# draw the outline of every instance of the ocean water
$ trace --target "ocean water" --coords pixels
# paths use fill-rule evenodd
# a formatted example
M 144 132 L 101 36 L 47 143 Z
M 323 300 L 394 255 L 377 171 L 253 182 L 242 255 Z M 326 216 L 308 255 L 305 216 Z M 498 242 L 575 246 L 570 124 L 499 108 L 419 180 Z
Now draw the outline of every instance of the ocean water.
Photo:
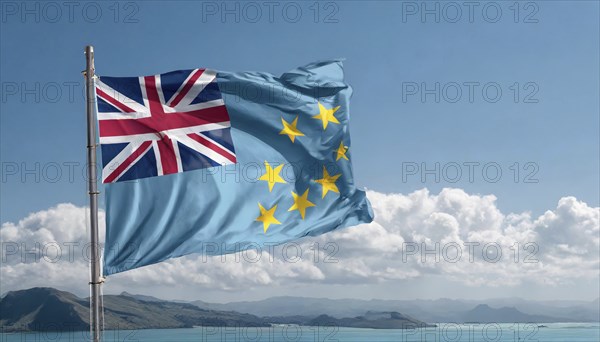
M 215 342 L 285 342 L 372 341 L 385 342 L 389 341 L 408 342 L 521 342 L 529 341 L 600 342 L 600 323 L 547 323 L 544 328 L 534 324 L 465 324 L 441 323 L 435 328 L 423 328 L 407 330 L 386 330 L 328 327 L 281 326 L 267 328 L 224 328 L 202 327 L 186 329 L 113 330 L 104 332 L 103 341 L 183 342 L 190 341 Z M 0 342 L 33 342 L 50 341 L 61 342 L 86 341 L 89 333 L 79 332 L 44 332 L 40 333 L 8 333 L 0 334 Z

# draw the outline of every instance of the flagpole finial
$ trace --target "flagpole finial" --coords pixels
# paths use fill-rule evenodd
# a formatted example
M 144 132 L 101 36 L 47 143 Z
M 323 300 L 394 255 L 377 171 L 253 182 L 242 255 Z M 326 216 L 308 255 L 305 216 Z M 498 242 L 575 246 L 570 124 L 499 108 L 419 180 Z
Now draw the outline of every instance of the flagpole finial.
M 85 52 L 87 62 L 89 66 L 89 69 L 91 69 L 91 77 L 92 79 L 95 75 L 94 74 L 95 70 L 94 59 L 94 49 L 92 45 L 86 45 L 85 47 L 84 54 Z M 85 72 L 84 70 L 84 76 L 87 77 L 87 67 Z

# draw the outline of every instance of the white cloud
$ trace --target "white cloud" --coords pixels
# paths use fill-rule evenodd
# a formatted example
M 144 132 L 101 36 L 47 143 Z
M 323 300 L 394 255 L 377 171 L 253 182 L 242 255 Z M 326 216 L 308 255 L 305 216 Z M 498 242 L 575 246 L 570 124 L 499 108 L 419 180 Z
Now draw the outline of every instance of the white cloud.
M 0 273 L 3 291 L 38 286 L 49 286 L 61 288 L 69 287 L 73 289 L 80 288 L 89 281 L 89 245 L 88 215 L 86 209 L 70 204 L 60 204 L 49 209 L 31 214 L 17 223 L 5 222 L 0 228 L 0 240 L 2 244 Z M 100 231 L 104 233 L 104 212 L 99 213 Z
M 322 283 L 327 284 L 363 284 L 411 280 L 432 274 L 470 286 L 517 286 L 527 281 L 558 286 L 580 279 L 597 279 L 599 274 L 599 208 L 593 208 L 571 196 L 559 199 L 557 207 L 536 218 L 527 212 L 503 214 L 496 206 L 496 197 L 468 194 L 459 189 L 445 189 L 435 196 L 424 189 L 406 195 L 368 192 L 375 214 L 375 222 L 299 241 L 302 257 L 295 261 L 295 248 L 288 249 L 288 259 L 283 258 L 283 248 L 261 252 L 259 262 L 254 251 L 219 257 L 188 256 L 108 277 L 111 289 L 142 288 L 149 285 L 176 288 L 182 285 L 206 289 L 227 290 Z M 86 209 L 69 204 L 61 204 L 47 210 L 31 214 L 17 223 L 4 223 L 0 229 L 0 238 L 3 242 L 1 271 L 3 291 L 35 286 L 52 286 L 73 290 L 82 288 L 88 281 L 88 263 L 83 256 L 88 237 Z M 56 242 L 63 248 L 62 259 L 52 262 L 56 257 Z M 42 259 L 35 263 L 32 253 L 24 255 L 22 250 L 36 251 Z M 473 250 L 468 250 L 469 243 L 479 243 Z M 426 254 L 423 250 L 435 250 L 439 252 Z M 419 249 L 409 254 L 407 247 Z M 486 255 L 483 248 L 487 243 L 488 247 Z M 68 245 L 74 246 L 70 254 Z

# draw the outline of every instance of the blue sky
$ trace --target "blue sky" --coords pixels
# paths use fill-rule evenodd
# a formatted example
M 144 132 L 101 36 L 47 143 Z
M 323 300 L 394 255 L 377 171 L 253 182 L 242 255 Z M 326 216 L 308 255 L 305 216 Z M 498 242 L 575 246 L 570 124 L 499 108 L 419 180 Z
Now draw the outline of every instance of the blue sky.
M 315 60 L 344 57 L 347 79 L 355 91 L 351 108 L 354 166 L 358 185 L 379 191 L 404 193 L 425 187 L 435 192 L 444 187 L 458 187 L 470 192 L 497 195 L 499 208 L 517 212 L 530 210 L 538 214 L 555 205 L 560 196 L 573 195 L 591 205 L 598 206 L 599 141 L 598 100 L 598 2 L 589 1 L 569 2 L 565 1 L 535 2 L 535 7 L 520 5 L 518 18 L 512 3 L 498 2 L 482 14 L 483 2 L 474 8 L 472 18 L 468 18 L 468 8 L 461 4 L 462 17 L 454 24 L 455 8 L 440 7 L 438 24 L 434 14 L 412 14 L 412 3 L 383 1 L 366 4 L 358 1 L 321 3 L 317 14 L 313 3 L 295 2 L 294 6 L 278 3 L 270 19 L 267 5 L 258 2 L 261 17 L 256 21 L 256 9 L 237 2 L 199 4 L 183 1 L 172 7 L 157 1 L 144 2 L 98 3 L 74 7 L 72 17 L 64 4 L 58 9 L 40 4 L 38 14 L 24 14 L 25 9 L 3 8 L 1 61 L 3 91 L 1 124 L 3 174 L 2 221 L 14 220 L 61 202 L 85 203 L 83 178 L 85 118 L 80 71 L 84 68 L 83 45 L 94 44 L 98 75 L 145 75 L 186 68 L 203 67 L 232 71 L 259 70 L 277 74 Z M 39 161 L 39 184 L 33 175 L 11 174 L 14 169 L 34 169 Z M 439 163 L 439 183 L 432 174 L 421 180 L 421 166 L 433 169 Z M 440 102 L 436 103 L 434 93 L 421 100 L 422 87 L 434 89 L 438 82 Z M 77 163 L 75 181 L 69 181 L 67 161 Z M 474 82 L 473 103 L 469 99 L 467 82 Z M 476 163 L 471 183 L 467 173 L 471 162 Z M 75 97 L 71 102 L 68 82 L 74 82 Z M 502 177 L 493 184 L 497 167 L 502 169 Z M 62 166 L 62 176 L 57 176 L 54 161 Z M 25 89 L 33 89 L 40 97 L 38 104 L 34 94 L 27 94 Z M 222 17 L 221 6 L 235 11 Z M 498 6 L 503 13 L 494 24 L 496 10 Z M 537 183 L 524 182 L 531 172 Z M 457 177 L 455 163 L 461 166 L 462 176 Z M 503 93 L 493 104 L 498 87 Z M 98 7 L 103 12 L 94 24 Z M 294 24 L 297 8 L 303 11 Z M 488 99 L 481 94 L 487 84 Z M 482 167 L 489 163 L 487 172 L 485 179 Z M 457 97 L 457 83 L 463 95 Z
M 2 91 L 0 123 L 2 175 L 0 205 L 0 223 L 15 222 L 32 212 L 45 210 L 60 203 L 87 204 L 85 173 L 85 104 L 81 71 L 85 68 L 84 45 L 93 44 L 96 50 L 96 74 L 115 76 L 151 75 L 174 70 L 202 67 L 230 71 L 263 71 L 279 74 L 319 59 L 345 58 L 346 79 L 355 88 L 351 106 L 352 157 L 357 185 L 382 193 L 408 194 L 427 187 L 432 196 L 449 187 L 465 190 L 467 194 L 495 195 L 497 208 L 504 214 L 531 211 L 534 219 L 548 210 L 556 209 L 560 199 L 570 195 L 587 204 L 586 216 L 600 205 L 599 7 L 598 1 L 522 1 L 475 2 L 471 17 L 466 2 L 453 2 L 462 12 L 444 2 L 427 1 L 425 10 L 439 8 L 438 14 L 421 15 L 423 8 L 415 2 L 372 1 L 304 2 L 202 2 L 180 1 L 78 2 L 69 14 L 68 2 L 1 2 L 0 59 Z M 408 298 L 429 291 L 434 298 L 445 292 L 450 296 L 490 296 L 489 289 L 465 292 L 462 281 L 436 282 L 426 278 L 399 286 L 395 281 L 378 285 L 384 298 L 397 298 L 400 287 Z M 588 300 L 597 296 L 598 278 L 544 292 L 526 282 L 496 295 L 539 295 L 546 298 L 579 296 Z M 354 288 L 344 285 L 308 287 L 296 284 L 296 288 L 336 296 L 337 286 L 343 286 L 346 296 L 369 297 L 371 285 L 359 284 Z M 250 295 L 257 297 L 288 293 L 285 288 L 264 288 Z M 218 287 L 206 290 L 221 293 L 222 299 L 233 298 Z M 422 173 L 422 168 L 433 169 L 440 164 L 434 173 Z M 475 169 L 469 180 L 469 164 Z M 597 246 L 588 250 L 597 256 Z M 597 262 L 590 272 L 597 272 Z

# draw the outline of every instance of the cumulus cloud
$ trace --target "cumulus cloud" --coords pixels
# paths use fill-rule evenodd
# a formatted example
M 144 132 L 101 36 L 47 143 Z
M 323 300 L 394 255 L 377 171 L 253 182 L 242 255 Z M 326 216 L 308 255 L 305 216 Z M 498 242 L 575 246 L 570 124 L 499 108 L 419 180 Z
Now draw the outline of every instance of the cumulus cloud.
M 262 251 L 247 251 L 231 255 L 212 257 L 193 255 L 111 276 L 109 280 L 112 289 L 142 288 L 147 285 L 176 287 L 184 284 L 205 289 L 234 290 L 294 284 L 298 286 L 309 283 L 336 284 L 363 284 L 400 281 L 435 275 L 471 286 L 516 286 L 526 281 L 559 285 L 583 278 L 597 279 L 599 275 L 599 208 L 593 208 L 573 197 L 560 198 L 556 207 L 535 218 L 529 213 L 503 213 L 496 207 L 496 196 L 469 194 L 460 189 L 447 188 L 435 195 L 424 189 L 408 194 L 386 194 L 370 191 L 368 195 L 375 212 L 374 222 Z M 1 271 L 3 290 L 45 285 L 65 288 L 65 283 L 80 287 L 88 279 L 86 209 L 69 204 L 61 204 L 47 210 L 34 213 L 16 223 L 4 223 L 0 229 L 0 238 L 3 242 Z M 57 245 L 62 248 L 62 256 L 57 258 Z
M 72 204 L 60 204 L 49 209 L 33 213 L 16 223 L 6 222 L 0 228 L 0 239 L 2 247 L 0 273 L 3 291 L 38 286 L 52 286 L 62 288 L 79 284 L 86 284 L 89 280 L 89 255 L 90 251 L 88 222 L 89 218 L 87 210 Z M 104 233 L 104 212 L 99 212 L 100 231 Z

